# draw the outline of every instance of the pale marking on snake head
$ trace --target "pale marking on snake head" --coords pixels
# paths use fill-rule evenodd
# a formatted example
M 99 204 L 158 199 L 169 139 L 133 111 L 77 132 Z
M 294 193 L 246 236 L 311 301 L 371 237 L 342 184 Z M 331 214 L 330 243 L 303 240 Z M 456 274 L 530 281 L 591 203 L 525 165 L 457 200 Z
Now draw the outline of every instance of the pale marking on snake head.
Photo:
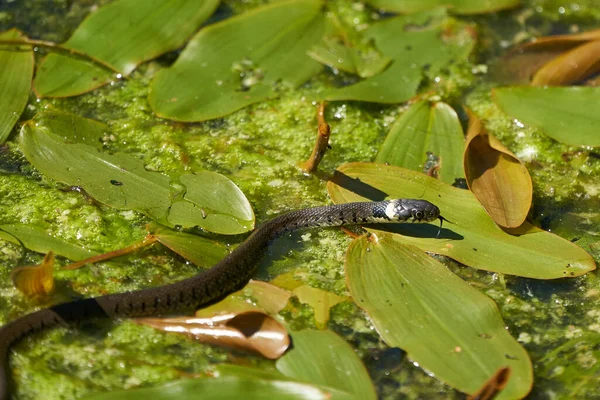
M 385 213 L 387 217 L 391 220 L 394 220 L 396 215 L 396 210 L 395 212 L 396 207 L 394 202 L 390 202 L 387 206 L 385 210 Z

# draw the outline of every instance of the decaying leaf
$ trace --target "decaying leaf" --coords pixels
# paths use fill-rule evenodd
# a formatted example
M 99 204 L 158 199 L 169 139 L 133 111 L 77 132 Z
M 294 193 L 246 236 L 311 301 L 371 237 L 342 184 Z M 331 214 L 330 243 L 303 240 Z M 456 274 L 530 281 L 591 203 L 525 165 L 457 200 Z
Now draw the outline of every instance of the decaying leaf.
M 16 288 L 27 297 L 36 300 L 43 299 L 53 292 L 55 286 L 53 274 L 54 260 L 54 254 L 51 250 L 45 256 L 41 264 L 37 265 L 19 267 L 14 269 L 11 274 L 12 281 Z
M 535 73 L 531 83 L 532 86 L 562 86 L 582 81 L 600 72 L 600 40 L 596 40 L 581 45 L 569 51 L 564 53 L 547 63 Z
M 506 386 L 510 378 L 511 372 L 511 368 L 506 366 L 498 369 L 482 387 L 482 388 L 472 395 L 471 394 L 466 400 L 491 400 L 495 398 Z
M 187 334 L 200 341 L 257 353 L 269 359 L 277 359 L 286 351 L 290 344 L 290 339 L 285 327 L 273 318 L 261 312 L 249 311 L 251 312 L 231 313 L 227 315 L 218 315 L 211 318 L 184 317 L 174 318 L 146 318 L 136 319 L 138 323 L 150 326 L 168 332 L 175 332 Z
M 464 156 L 464 167 L 467 184 L 487 212 L 498 225 L 508 228 L 518 227 L 524 222 L 530 208 L 532 200 L 532 183 L 531 178 L 525 166 L 518 160 L 514 154 L 504 147 L 500 141 L 484 129 L 479 119 L 471 113 L 467 135 L 467 141 Z

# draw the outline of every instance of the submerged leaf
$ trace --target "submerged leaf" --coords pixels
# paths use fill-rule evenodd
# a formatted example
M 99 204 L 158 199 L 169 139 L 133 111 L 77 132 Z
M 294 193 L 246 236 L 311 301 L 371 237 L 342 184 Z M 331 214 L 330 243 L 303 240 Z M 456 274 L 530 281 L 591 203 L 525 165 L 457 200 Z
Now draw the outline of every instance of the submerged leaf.
M 445 225 L 437 239 L 438 227 L 431 224 L 390 224 L 379 229 L 388 229 L 401 235 L 403 242 L 415 245 L 424 251 L 447 256 L 474 268 L 539 279 L 552 279 L 579 276 L 596 268 L 595 262 L 590 255 L 573 243 L 535 227 L 526 222 L 511 234 L 499 228 L 471 192 L 453 187 L 423 174 L 397 167 L 368 163 L 350 163 L 340 167 L 328 185 L 328 192 L 335 203 L 355 201 L 380 200 L 387 198 L 421 198 L 434 203 L 439 207 L 443 216 L 453 223 Z M 373 232 L 379 231 L 369 228 Z
M 173 225 L 178 225 L 186 228 L 198 226 L 208 231 L 223 234 L 239 234 L 254 229 L 254 215 L 251 205 L 243 193 L 231 180 L 220 174 L 207 171 L 193 173 L 180 176 L 180 181 L 186 188 L 184 199 L 173 203 L 169 211 L 168 222 Z
M 517 7 L 520 3 L 520 0 L 496 0 L 492 1 L 488 0 L 366 0 L 366 2 L 374 7 L 388 11 L 398 12 L 407 14 L 442 6 L 448 7 L 451 12 L 458 14 L 479 14 L 499 11 L 504 9 Z
M 188 317 L 166 318 L 143 318 L 135 319 L 138 323 L 168 332 L 175 332 L 188 334 L 200 341 L 258 353 L 269 359 L 277 359 L 287 350 L 290 340 L 286 330 L 281 324 L 271 317 L 261 312 L 251 311 L 239 313 L 230 313 L 226 315 L 219 315 L 212 318 L 192 318 Z
M 31 47 L 21 48 L 17 45 L 0 45 L 0 144 L 4 143 L 26 106 L 31 88 L 31 80 L 33 76 L 34 59 Z M 23 39 L 22 33 L 15 29 L 0 33 L 0 40 Z
M 600 40 L 595 40 L 581 45 L 569 51 L 564 53 L 550 61 L 537 71 L 532 80 L 531 86 L 562 86 L 581 81 L 600 72 Z
M 510 380 L 497 399 L 509 399 L 522 398 L 530 391 L 533 381 L 533 370 L 528 354 L 506 330 L 498 309 L 493 301 L 457 277 L 442 264 L 413 246 L 402 243 L 403 239 L 394 235 L 381 232 L 369 240 L 365 235 L 351 243 L 346 258 L 346 270 L 348 285 L 356 303 L 368 313 L 379 334 L 390 347 L 399 347 L 406 351 L 412 360 L 447 384 L 463 392 L 475 393 L 499 367 L 509 366 L 513 372 Z
M 11 274 L 11 278 L 15 287 L 27 297 L 36 300 L 46 297 L 53 292 L 55 286 L 53 274 L 54 262 L 54 254 L 51 250 L 44 258 L 41 264 L 37 265 L 18 267 L 13 270 Z
M 313 308 L 316 326 L 323 329 L 329 320 L 330 314 L 330 309 L 336 305 L 344 301 L 347 301 L 347 298 L 342 297 L 330 292 L 308 286 L 309 285 L 303 285 L 296 288 L 292 291 L 298 298 L 301 303 L 306 304 Z
M 185 40 L 211 15 L 219 3 L 219 0 L 207 0 L 200 2 L 193 0 L 118 0 L 102 7 L 88 16 L 75 31 L 68 41 L 64 43 L 64 47 L 80 51 L 110 66 L 121 74 L 127 76 L 141 63 L 183 45 Z M 109 82 L 114 77 L 112 72 L 89 61 L 52 53 L 42 62 L 35 80 L 36 93 L 41 96 L 63 97 L 81 94 Z
M 221 117 L 239 109 L 276 95 L 278 84 L 295 87 L 303 83 L 320 69 L 320 65 L 306 55 L 307 50 L 319 41 L 324 31 L 324 20 L 321 12 L 322 2 L 317 0 L 287 0 L 260 7 L 243 14 L 209 26 L 203 29 L 190 41 L 173 66 L 157 73 L 151 84 L 149 99 L 150 105 L 159 116 L 180 121 L 199 121 Z
M 558 141 L 575 146 L 600 146 L 600 88 L 592 87 L 509 87 L 493 89 L 493 98 L 495 103 L 507 114 L 527 124 L 539 127 L 545 134 Z
M 464 169 L 468 186 L 495 222 L 501 226 L 508 228 L 516 228 L 524 222 L 530 208 L 532 200 L 532 181 L 526 167 L 494 136 L 486 132 L 477 116 L 470 114 L 467 142 L 464 153 Z
M 464 178 L 461 160 L 464 147 L 464 137 L 459 119 L 455 111 L 448 105 L 444 103 L 431 103 L 427 101 L 419 101 L 406 110 L 392 126 L 376 158 L 376 162 L 394 165 L 427 173 L 427 154 L 431 153 L 439 159 L 439 176 L 445 182 L 451 184 L 458 178 Z
M 377 396 L 373 385 L 366 369 L 350 345 L 333 333 L 328 331 L 316 331 L 307 330 L 299 332 L 292 333 L 294 348 L 276 362 L 277 369 L 285 375 L 298 380 L 333 388 L 349 393 L 354 399 L 367 400 L 375 400 Z

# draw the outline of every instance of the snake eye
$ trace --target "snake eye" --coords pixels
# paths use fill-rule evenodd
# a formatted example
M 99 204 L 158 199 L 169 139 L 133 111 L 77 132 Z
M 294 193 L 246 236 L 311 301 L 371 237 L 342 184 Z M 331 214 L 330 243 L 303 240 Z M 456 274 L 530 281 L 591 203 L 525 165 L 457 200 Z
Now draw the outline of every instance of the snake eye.
M 414 217 L 418 220 L 419 220 L 423 219 L 424 215 L 425 214 L 421 211 L 416 211 L 414 215 Z

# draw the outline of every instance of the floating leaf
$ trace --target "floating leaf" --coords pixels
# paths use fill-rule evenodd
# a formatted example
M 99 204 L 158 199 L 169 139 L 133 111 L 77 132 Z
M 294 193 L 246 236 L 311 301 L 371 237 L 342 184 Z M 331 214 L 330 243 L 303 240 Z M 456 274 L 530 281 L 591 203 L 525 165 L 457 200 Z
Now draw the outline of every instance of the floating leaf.
M 34 61 L 33 52 L 30 47 L 22 48 L 17 45 L 0 45 L 0 144 L 4 143 L 21 114 L 26 106 L 31 88 L 31 82 L 33 75 L 33 71 Z M 25 38 L 19 30 L 14 29 L 0 33 L 0 40 L 23 39 Z
M 219 314 L 239 313 L 247 311 L 259 311 L 271 315 L 275 315 L 285 308 L 292 294 L 289 292 L 266 282 L 250 280 L 248 284 L 242 289 L 228 296 L 220 302 L 203 308 L 196 311 L 196 317 L 207 317 Z
M 467 142 L 464 153 L 464 169 L 468 186 L 495 222 L 501 226 L 508 228 L 516 228 L 524 222 L 530 208 L 532 200 L 532 181 L 527 169 L 497 138 L 485 131 L 480 121 L 474 114 L 470 114 Z
M 75 31 L 64 47 L 85 53 L 127 76 L 141 63 L 181 46 L 213 12 L 219 3 L 219 0 L 208 0 L 200 2 L 193 0 L 117 0 L 90 14 Z M 63 97 L 77 95 L 94 89 L 113 79 L 112 72 L 89 61 L 53 53 L 46 58 L 39 67 L 35 82 L 36 93 L 41 96 Z
M 600 40 L 596 40 L 581 45 L 569 51 L 562 54 L 546 64 L 536 72 L 531 83 L 532 86 L 543 86 L 547 85 L 554 86 L 568 85 L 577 82 L 581 81 L 600 72 Z
M 273 400 L 359 400 L 346 393 L 331 388 L 314 386 L 306 383 L 294 381 L 280 374 L 252 368 L 227 365 L 219 365 L 216 370 L 216 378 L 186 379 L 150 388 L 122 391 L 118 391 L 85 397 L 86 400 L 137 400 L 141 398 L 156 400 L 196 400 L 202 398 L 214 400 L 228 400 L 238 398 L 246 400 L 262 400 L 266 398 Z
M 379 334 L 390 347 L 399 347 L 406 351 L 409 357 L 440 380 L 461 391 L 472 394 L 500 367 L 509 366 L 513 373 L 505 389 L 499 394 L 498 399 L 524 398 L 530 390 L 533 382 L 533 370 L 528 354 L 506 330 L 498 309 L 493 301 L 453 274 L 442 264 L 413 246 L 402 243 L 403 239 L 398 236 L 381 232 L 369 239 L 365 235 L 352 242 L 346 256 L 346 273 L 349 288 L 356 303 L 368 313 Z
M 444 103 L 431 103 L 427 101 L 419 101 L 406 110 L 392 126 L 376 158 L 377 162 L 390 164 L 422 172 L 426 172 L 427 153 L 432 153 L 440 159 L 440 178 L 445 182 L 451 184 L 458 178 L 464 178 L 461 160 L 464 147 L 464 137 L 459 119 L 455 111 L 448 105 Z
M 493 12 L 500 10 L 517 7 L 520 3 L 520 0 L 425 0 L 366 0 L 367 3 L 374 7 L 387 11 L 391 11 L 403 13 L 413 13 L 419 11 L 430 9 L 441 6 L 448 7 L 451 12 L 458 14 L 477 14 Z
M 376 392 L 366 369 L 349 344 L 333 333 L 328 331 L 316 331 L 307 330 L 299 332 L 292 333 L 294 348 L 276 362 L 277 369 L 285 375 L 298 380 L 334 388 L 348 393 L 356 399 L 364 400 L 377 399 Z
M 173 225 L 179 225 L 185 228 L 198 226 L 208 231 L 223 234 L 237 234 L 246 232 L 254 228 L 254 215 L 251 205 L 241 190 L 230 180 L 224 176 L 217 173 L 206 171 L 202 171 L 194 174 L 181 175 L 180 180 L 186 188 L 184 199 L 173 203 L 169 212 L 168 221 Z
M 64 141 L 39 124 L 35 126 L 29 124 L 22 127 L 20 138 L 20 146 L 27 160 L 44 174 L 50 178 L 72 186 L 80 186 L 93 198 L 105 204 L 118 209 L 128 209 L 137 210 L 157 219 L 166 217 L 170 202 L 170 193 L 169 178 L 163 174 L 146 171 L 142 162 L 129 156 L 119 154 L 111 155 L 102 153 L 90 146 L 81 144 L 66 145 Z
M 550 279 L 579 276 L 596 268 L 594 260 L 584 250 L 569 241 L 525 223 L 511 234 L 504 231 L 495 224 L 471 192 L 453 187 L 420 173 L 397 167 L 368 163 L 350 163 L 340 167 L 328 185 L 328 191 L 334 203 L 371 200 L 382 200 L 386 198 L 421 198 L 432 202 L 440 208 L 442 215 L 454 223 L 445 225 L 441 231 L 440 238 L 436 238 L 438 227 L 431 224 L 391 224 L 384 227 L 400 234 L 405 243 L 415 245 L 424 251 L 447 256 L 474 268 L 539 279 Z M 374 232 L 378 230 L 368 228 Z
M 15 287 L 27 297 L 36 300 L 44 298 L 53 292 L 55 286 L 53 274 L 54 262 L 54 255 L 51 250 L 44 258 L 40 265 L 26 266 L 15 268 L 11 274 L 11 278 Z
M 301 303 L 306 304 L 313 308 L 316 325 L 321 329 L 325 328 L 326 323 L 329 321 L 330 313 L 330 309 L 336 305 L 344 301 L 347 301 L 347 298 L 342 297 L 330 292 L 308 286 L 309 285 L 303 285 L 296 288 L 292 291 L 298 298 Z
M 575 146 L 600 146 L 600 88 L 590 87 L 550 87 L 546 88 L 534 87 L 509 87 L 493 89 L 493 98 L 496 104 L 507 114 L 523 122 L 540 128 L 545 134 L 558 141 Z
M 72 260 L 82 260 L 97 254 L 98 253 L 82 248 L 79 246 L 63 241 L 52 236 L 46 232 L 43 228 L 34 225 L 10 224 L 5 225 L 0 225 L 0 238 L 16 244 L 21 244 L 28 249 L 39 253 L 46 254 L 52 252 L 57 255 L 65 257 Z
M 34 120 L 37 124 L 46 127 L 53 133 L 61 137 L 65 142 L 70 144 L 79 143 L 88 145 L 96 148 L 102 151 L 104 138 L 110 134 L 110 128 L 105 124 L 98 121 L 86 118 L 73 114 L 51 109 L 46 109 L 35 115 Z
M 510 378 L 511 374 L 511 369 L 508 367 L 500 367 L 484 384 L 481 388 L 467 398 L 467 400 L 491 400 L 495 398 L 500 392 L 504 390 Z
M 529 51 L 530 50 L 546 50 L 550 49 L 554 50 L 563 51 L 570 49 L 583 43 L 589 41 L 600 40 L 600 29 L 599 29 L 573 34 L 563 35 L 556 35 L 541 37 L 537 38 L 533 41 L 525 43 L 518 48 Z
M 467 32 L 464 25 L 456 24 L 453 31 L 445 28 L 446 14 L 444 9 L 437 9 L 430 12 L 425 12 L 413 15 L 390 18 L 372 25 L 365 33 L 366 38 L 374 40 L 378 49 L 386 56 L 393 59 L 392 64 L 382 73 L 353 85 L 330 91 L 324 95 L 326 100 L 354 100 L 383 103 L 397 103 L 405 101 L 414 96 L 422 79 L 424 67 L 431 73 L 435 73 L 451 63 L 468 57 L 473 45 L 473 39 Z
M 281 324 L 271 317 L 261 312 L 251 311 L 237 314 L 219 315 L 212 318 L 191 318 L 187 317 L 169 318 L 138 318 L 136 322 L 167 332 L 173 332 L 184 333 L 192 336 L 197 340 L 214 344 L 257 353 L 269 359 L 277 359 L 286 351 L 290 344 L 290 340 L 286 330 Z
M 260 7 L 243 14 L 209 26 L 201 30 L 189 43 L 173 66 L 157 73 L 151 85 L 149 101 L 153 109 L 159 116 L 180 121 L 199 121 L 221 117 L 239 109 L 276 95 L 276 87 L 281 83 L 288 86 L 295 87 L 303 83 L 319 70 L 321 66 L 306 55 L 307 50 L 319 41 L 324 31 L 324 20 L 321 12 L 322 2 L 315 0 L 287 0 Z

